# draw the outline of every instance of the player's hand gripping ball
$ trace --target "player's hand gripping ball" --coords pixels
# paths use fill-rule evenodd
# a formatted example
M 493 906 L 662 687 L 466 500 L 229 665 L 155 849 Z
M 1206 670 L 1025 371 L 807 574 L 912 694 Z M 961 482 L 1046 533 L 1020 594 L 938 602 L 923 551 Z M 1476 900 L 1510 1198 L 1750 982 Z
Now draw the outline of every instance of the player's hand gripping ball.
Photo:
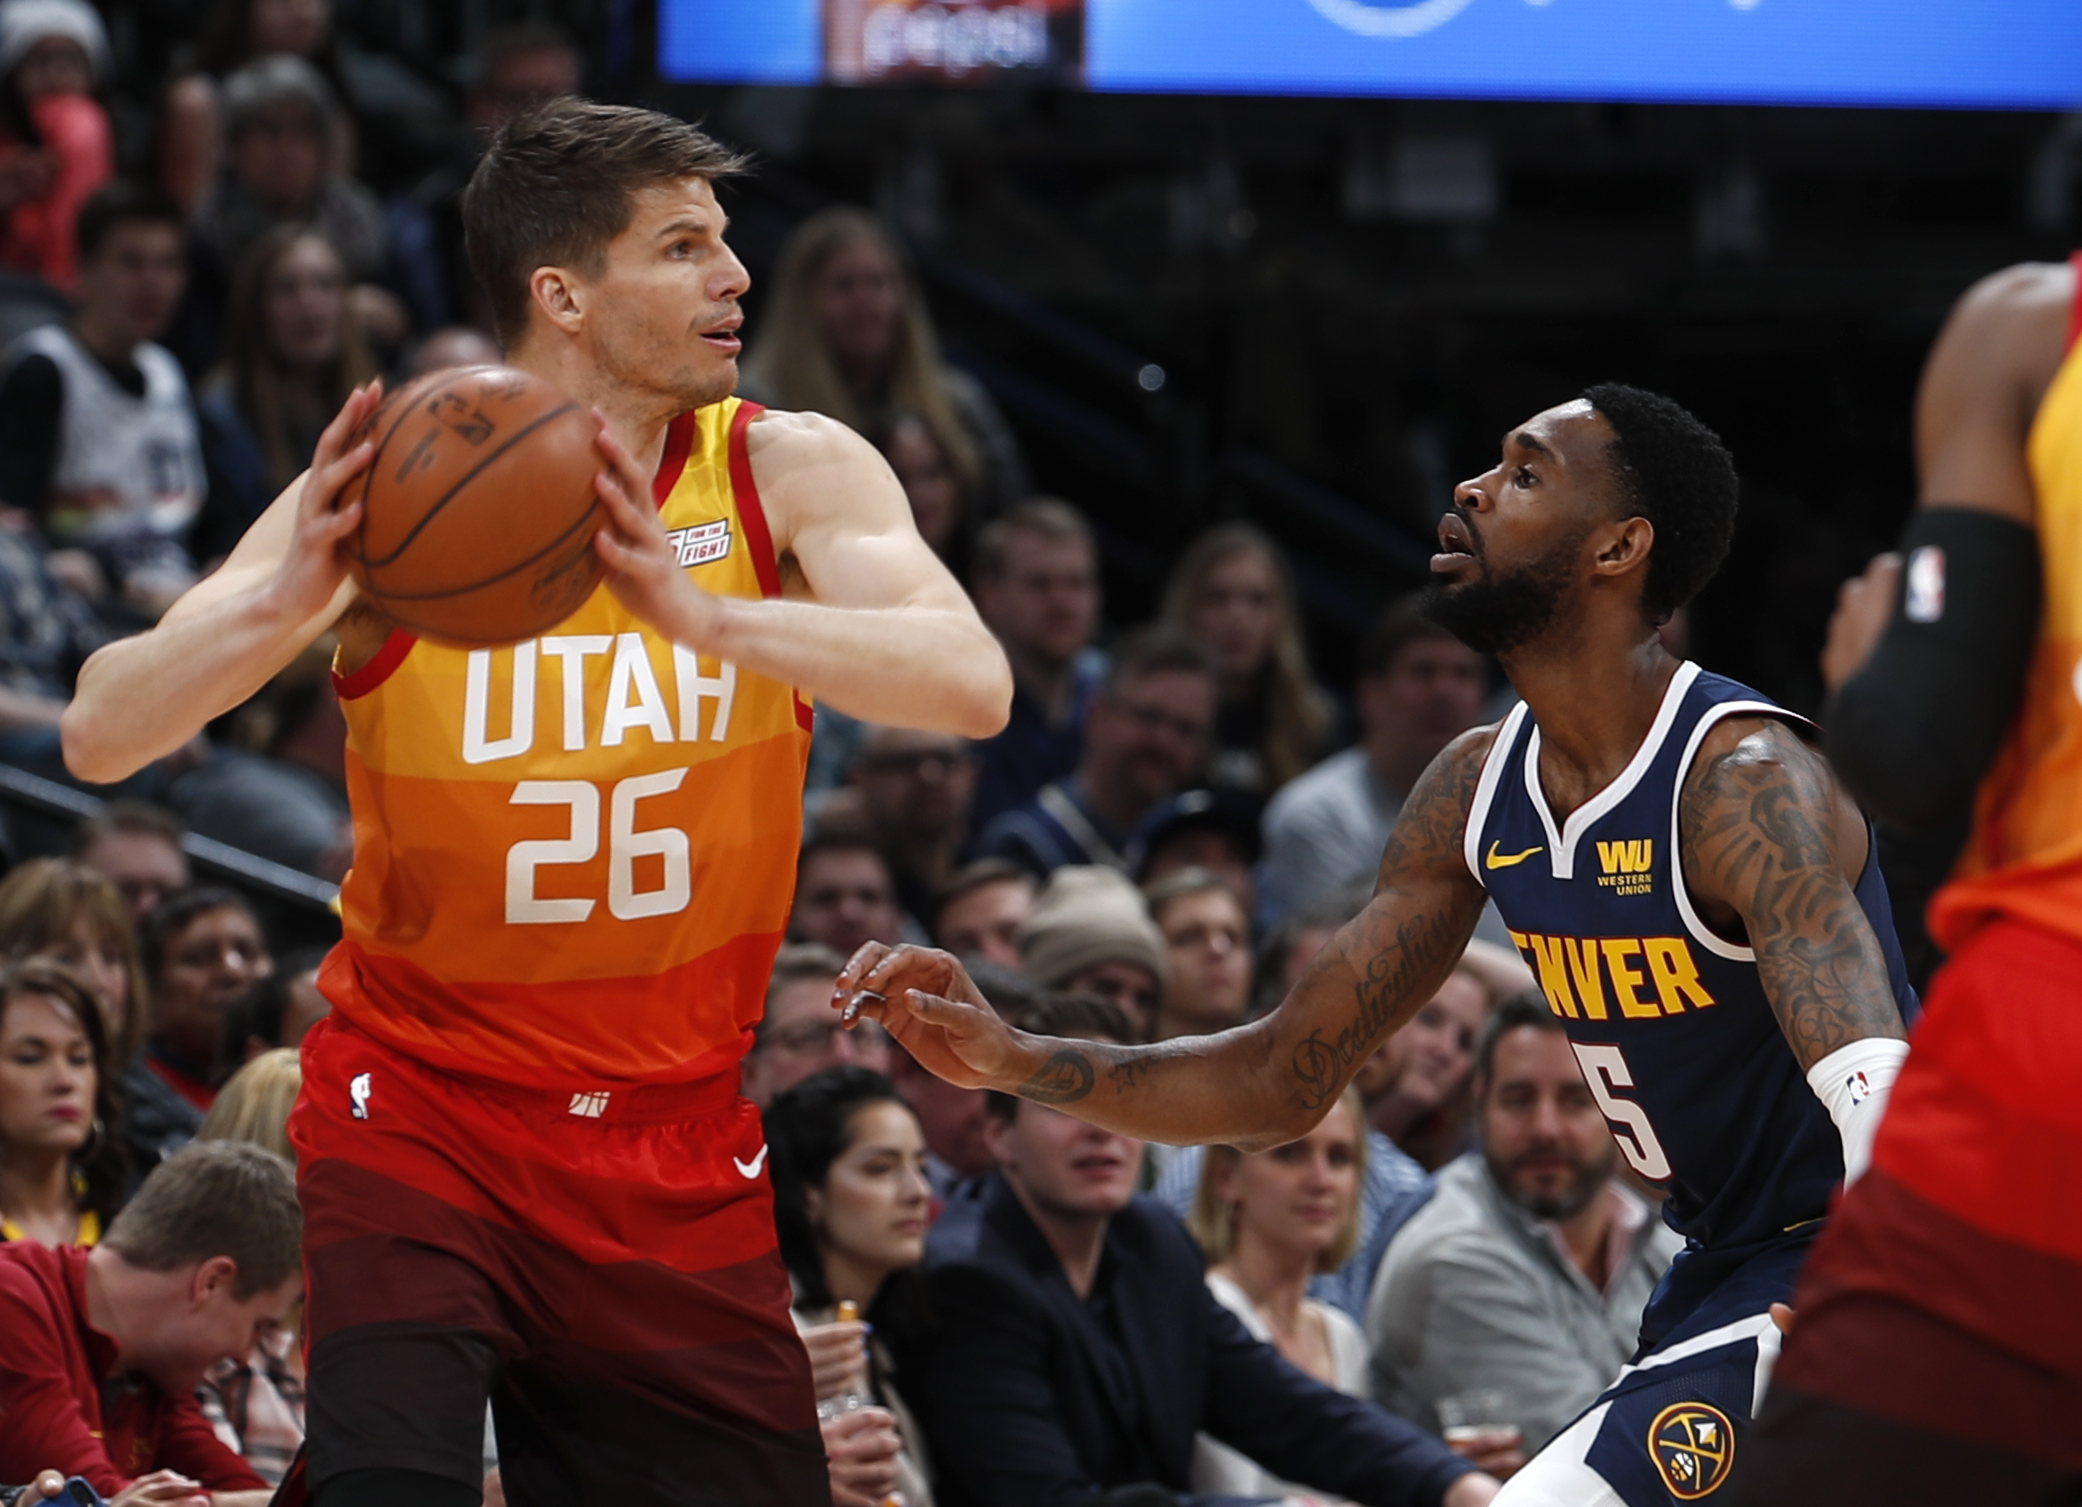
M 507 367 L 476 367 L 435 372 L 390 394 L 353 440 L 374 445 L 373 460 L 348 495 L 364 504 L 362 523 L 347 542 L 348 565 L 364 596 L 394 622 L 415 635 L 464 647 L 510 644 L 537 636 L 571 615 L 598 587 L 603 569 L 591 542 L 602 521 L 593 480 L 601 468 L 594 419 L 584 408 L 546 381 Z

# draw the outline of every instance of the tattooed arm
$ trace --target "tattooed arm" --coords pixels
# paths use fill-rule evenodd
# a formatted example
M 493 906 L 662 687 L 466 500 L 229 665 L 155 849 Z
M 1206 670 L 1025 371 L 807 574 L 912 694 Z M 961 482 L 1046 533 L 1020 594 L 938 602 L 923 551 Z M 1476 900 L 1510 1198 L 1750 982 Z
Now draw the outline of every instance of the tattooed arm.
M 1761 983 L 1803 1071 L 1855 1040 L 1905 1036 L 1881 948 L 1854 893 L 1854 881 L 1870 858 L 1866 823 L 1821 756 L 1781 722 L 1733 717 L 1710 732 L 1685 781 L 1680 816 L 1685 881 L 1705 924 L 1754 950 Z
M 1124 1046 L 1032 1036 L 1001 1023 L 953 957 L 932 950 L 866 945 L 839 978 L 835 1007 L 858 998 L 920 1062 L 950 1082 L 1014 1093 L 1133 1136 L 1175 1144 L 1217 1142 L 1257 1150 L 1294 1140 L 1314 1126 L 1377 1045 L 1428 1001 L 1450 973 L 1480 917 L 1485 895 L 1461 857 L 1466 816 L 1492 729 L 1464 734 L 1435 760 L 1408 799 L 1385 847 L 1374 898 L 1324 949 L 1279 1008 L 1262 1019 L 1214 1036 L 1181 1038 L 1150 1046 Z

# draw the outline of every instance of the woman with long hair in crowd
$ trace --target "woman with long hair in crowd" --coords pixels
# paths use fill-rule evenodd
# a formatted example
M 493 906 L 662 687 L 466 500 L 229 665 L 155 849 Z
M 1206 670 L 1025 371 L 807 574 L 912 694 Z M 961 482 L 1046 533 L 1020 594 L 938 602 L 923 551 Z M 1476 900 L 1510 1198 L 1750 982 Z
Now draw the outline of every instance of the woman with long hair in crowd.
M 776 1097 L 764 1115 L 780 1248 L 795 1289 L 797 1318 L 811 1352 L 822 1418 L 840 1417 L 848 1406 L 872 1405 L 892 1412 L 903 1448 L 896 1456 L 894 1490 L 908 1507 L 931 1507 L 929 1481 L 917 1427 L 894 1388 L 888 1351 L 869 1337 L 874 1328 L 887 1334 L 916 1325 L 919 1300 L 915 1277 L 931 1215 L 926 1149 L 918 1120 L 887 1077 L 860 1066 L 842 1066 L 822 1071 Z M 842 1302 L 859 1317 L 845 1324 L 833 1323 Z M 834 1460 L 835 1487 L 844 1468 Z
M 1369 1353 L 1364 1333 L 1348 1315 L 1306 1295 L 1310 1279 L 1341 1268 L 1358 1241 L 1366 1155 L 1365 1118 L 1357 1090 L 1349 1089 L 1305 1138 L 1250 1155 L 1225 1146 L 1208 1147 L 1188 1225 L 1210 1262 L 1206 1281 L 1217 1299 L 1235 1314 L 1254 1338 L 1273 1345 L 1285 1359 L 1318 1381 L 1354 1396 L 1366 1396 Z M 1192 1475 L 1193 1490 L 1228 1497 L 1284 1497 L 1290 1489 L 1241 1454 L 1204 1436 L 1196 1444 Z
M 350 394 L 378 373 L 350 296 L 350 278 L 339 254 L 322 234 L 308 225 L 279 225 L 265 232 L 247 254 L 234 280 L 226 329 L 225 359 L 203 384 L 198 400 L 210 492 L 197 526 L 196 555 L 203 560 L 222 556 L 288 483 L 309 464 L 319 435 Z
M 117 1081 L 102 1005 L 91 988 L 67 968 L 38 959 L 0 965 L 0 1240 L 31 1240 L 50 1246 L 96 1244 L 122 1199 L 125 1182 Z
M 1268 796 L 1319 760 L 1335 720 L 1334 702 L 1315 680 L 1303 642 L 1289 567 L 1275 542 L 1249 523 L 1231 522 L 1204 532 L 1187 551 L 1168 583 L 1163 612 L 1164 620 L 1203 639 L 1215 657 L 1221 685 L 1213 782 Z
M 294 1322 L 262 1334 L 244 1359 L 218 1361 L 196 1392 L 204 1414 L 223 1439 L 271 1484 L 279 1484 L 304 1440 L 306 1374 Z M 229 1140 L 258 1146 L 293 1163 L 296 1159 L 285 1126 L 302 1084 L 299 1052 L 279 1047 L 252 1058 L 224 1084 L 197 1134 L 198 1141 Z
M 76 860 L 47 857 L 27 860 L 0 882 L 0 958 L 14 963 L 34 958 L 67 966 L 95 992 L 103 1009 L 115 1072 L 119 1075 L 139 1049 L 146 1012 L 146 984 L 129 909 L 112 881 Z
M 974 520 L 970 484 L 964 481 L 949 451 L 923 417 L 908 410 L 893 410 L 869 421 L 864 436 L 883 454 L 904 490 L 920 537 L 958 577 L 966 580 Z
M 897 243 L 871 215 L 843 206 L 820 212 L 799 225 L 785 246 L 744 368 L 743 395 L 784 409 L 821 413 L 863 433 L 890 413 L 911 412 L 926 425 L 962 485 L 985 514 L 996 514 L 1031 492 L 1023 457 L 1004 420 L 978 383 L 942 361 L 935 329 Z

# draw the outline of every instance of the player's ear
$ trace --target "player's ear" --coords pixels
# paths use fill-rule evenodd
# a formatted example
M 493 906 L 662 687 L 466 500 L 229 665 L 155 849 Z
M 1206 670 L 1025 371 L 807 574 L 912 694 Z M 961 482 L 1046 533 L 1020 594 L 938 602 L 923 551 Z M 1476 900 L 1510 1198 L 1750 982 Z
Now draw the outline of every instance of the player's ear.
M 584 322 L 585 295 L 577 279 L 564 269 L 544 266 L 536 268 L 529 278 L 530 295 L 538 311 L 548 322 L 568 335 L 577 335 Z
M 1608 530 L 1598 550 L 1594 568 L 1599 575 L 1616 576 L 1644 567 L 1653 543 L 1654 535 L 1653 525 L 1646 518 L 1637 515 L 1620 521 Z

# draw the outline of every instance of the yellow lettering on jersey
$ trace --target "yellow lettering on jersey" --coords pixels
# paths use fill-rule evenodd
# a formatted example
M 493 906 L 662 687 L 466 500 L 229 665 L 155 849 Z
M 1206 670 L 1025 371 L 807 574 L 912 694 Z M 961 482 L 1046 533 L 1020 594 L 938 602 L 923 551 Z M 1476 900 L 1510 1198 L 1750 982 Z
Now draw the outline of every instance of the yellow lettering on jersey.
M 1640 970 L 1629 965 L 1627 957 L 1642 955 L 1643 947 L 1638 938 L 1601 939 L 1601 946 L 1612 983 L 1614 996 L 1622 1015 L 1629 1018 L 1646 1019 L 1656 1018 L 1662 1013 L 1656 1003 L 1641 999 L 1636 991 L 1648 981 Z
M 1710 1006 L 1716 1002 L 1700 981 L 1696 962 L 1684 938 L 1645 938 L 1643 943 L 1649 970 L 1665 1014 L 1678 1014 L 1685 1008 L 1682 1001 L 1688 999 L 1695 1009 Z
M 1530 938 L 1534 950 L 1540 986 L 1553 1014 L 1571 1019 L 1579 1018 L 1576 1002 L 1570 990 L 1564 957 L 1567 939 L 1532 934 Z
M 1623 896 L 1652 893 L 1653 839 L 1601 841 L 1596 844 L 1601 870 L 1598 885 Z
M 1569 969 L 1586 1018 L 1592 1020 L 1604 1020 L 1608 1018 L 1598 961 L 1599 954 L 1598 945 L 1595 940 L 1561 938 L 1561 942 L 1568 960 Z
M 1575 938 L 1511 931 L 1512 942 L 1533 962 L 1543 993 L 1554 1015 L 1598 1021 L 1609 1019 L 1606 992 L 1607 979 L 1622 1018 L 1658 1019 L 1712 1006 L 1717 1003 L 1702 981 L 1698 963 L 1686 939 L 1679 937 L 1615 938 Z M 1645 997 L 1644 991 L 1653 986 L 1654 998 Z

